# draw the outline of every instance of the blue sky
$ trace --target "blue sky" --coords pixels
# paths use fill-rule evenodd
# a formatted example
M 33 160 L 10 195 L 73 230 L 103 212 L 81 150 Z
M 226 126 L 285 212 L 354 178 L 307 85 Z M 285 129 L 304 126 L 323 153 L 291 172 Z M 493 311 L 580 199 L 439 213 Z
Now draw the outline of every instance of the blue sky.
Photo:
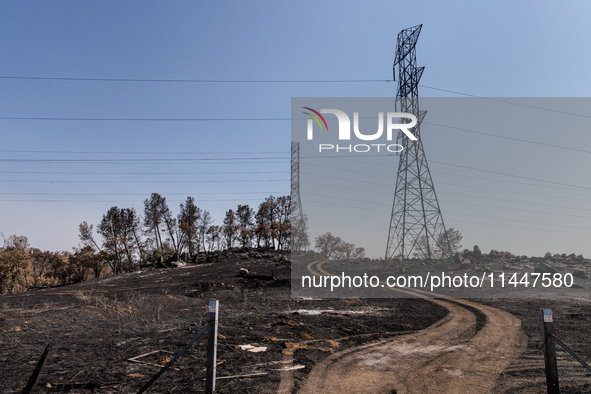
M 423 23 L 417 51 L 418 63 L 426 67 L 419 92 L 423 96 L 459 96 L 436 88 L 486 97 L 587 97 L 591 91 L 590 54 L 584 49 L 591 36 L 588 24 L 591 6 L 584 2 L 511 2 L 435 1 L 395 2 L 389 1 L 253 2 L 163 2 L 79 1 L 28 2 L 4 1 L 0 5 L 0 77 L 40 77 L 193 80 L 391 80 L 397 32 L 405 28 Z M 28 236 L 32 246 L 52 250 L 69 250 L 78 243 L 77 228 L 82 220 L 96 225 L 111 206 L 143 208 L 143 200 L 155 191 L 166 197 L 173 212 L 189 194 L 221 224 L 225 211 L 245 202 L 255 207 L 267 196 L 289 194 L 290 121 L 291 97 L 394 97 L 397 85 L 390 82 L 344 83 L 217 83 L 41 80 L 0 78 L 0 205 L 0 232 Z M 457 131 L 436 129 L 433 137 L 421 130 L 432 171 L 446 172 L 467 186 L 475 174 L 434 165 L 438 161 L 559 182 L 570 173 L 568 182 L 589 187 L 589 154 L 505 141 L 512 164 L 509 169 L 491 149 L 498 149 L 487 136 L 466 136 Z M 576 239 L 566 234 L 542 239 L 534 232 L 499 227 L 517 224 L 483 217 L 470 224 L 451 214 L 454 197 L 441 204 L 447 225 L 464 233 L 464 246 L 512 250 L 518 254 L 575 253 L 591 254 L 585 235 Z M 511 135 L 527 140 L 585 149 L 591 141 L 585 132 L 544 133 L 525 127 Z M 468 151 L 490 153 L 467 159 L 441 156 L 446 149 L 429 150 L 429 140 Z M 577 197 L 577 207 L 589 207 L 588 194 L 554 188 L 533 193 Z M 505 217 L 514 204 L 501 202 L 481 216 Z M 5 118 L 148 119 L 152 120 L 49 120 L 9 119 Z M 436 189 L 446 193 L 446 179 L 433 173 Z M 532 214 L 519 220 L 551 223 L 548 217 Z M 241 121 L 202 121 L 173 119 L 280 119 Z M 532 195 L 526 200 L 553 206 L 560 204 Z M 482 196 L 509 199 L 498 191 L 480 191 Z M 480 208 L 464 206 L 465 214 L 478 214 Z M 591 230 L 577 229 L 579 233 L 591 235 Z

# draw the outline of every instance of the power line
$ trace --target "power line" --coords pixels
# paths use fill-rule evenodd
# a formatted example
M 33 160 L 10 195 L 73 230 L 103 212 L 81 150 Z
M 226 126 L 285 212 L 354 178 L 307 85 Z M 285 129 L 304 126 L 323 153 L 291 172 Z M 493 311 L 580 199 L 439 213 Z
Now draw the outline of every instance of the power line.
M 282 80 L 266 80 L 258 79 L 254 80 L 234 79 L 150 79 L 128 78 L 96 78 L 62 77 L 19 76 L 0 76 L 0 79 L 13 80 L 36 80 L 59 81 L 80 81 L 103 82 L 146 82 L 169 83 L 270 83 L 388 83 L 396 81 L 389 79 L 350 79 L 330 80 L 326 79 L 306 80 L 292 80 L 288 79 Z M 423 88 L 450 93 L 463 96 L 487 100 L 529 108 L 587 118 L 591 118 L 591 116 L 530 105 L 503 100 L 496 98 L 485 97 L 467 93 L 420 84 L 417 85 Z
M 587 198 L 582 198 L 566 197 L 547 195 L 536 193 L 531 193 L 515 191 L 496 189 L 490 188 L 478 187 L 470 185 L 464 185 L 442 182 L 437 182 L 438 185 L 441 184 L 445 185 L 475 189 L 492 191 L 510 193 L 524 195 L 529 195 L 539 197 L 554 198 L 558 198 L 562 200 L 568 200 L 583 201 L 588 202 L 591 201 Z
M 123 183 L 127 184 L 130 183 L 148 183 L 152 184 L 167 183 L 246 183 L 269 182 L 289 182 L 289 179 L 272 179 L 268 180 L 264 179 L 265 180 L 172 180 L 150 181 L 141 181 L 127 180 L 123 181 L 105 180 L 0 180 L 3 183 Z
M 452 212 L 447 212 L 446 210 L 446 214 L 453 214 L 463 216 L 482 218 L 497 220 L 514 222 L 523 223 L 544 225 L 570 228 L 579 229 L 591 230 L 591 228 L 587 227 L 574 226 L 568 225 L 561 225 L 554 223 L 547 223 L 527 221 L 494 217 L 485 216 Z M 362 203 L 366 204 L 368 203 L 373 204 L 391 206 L 389 204 L 352 199 L 340 197 L 329 196 L 318 194 L 308 193 L 304 194 L 320 197 L 324 197 L 332 199 L 336 199 Z
M 174 159 L 161 161 L 157 159 L 151 160 L 132 160 L 128 161 L 116 160 L 106 160 L 102 161 L 98 160 L 72 160 L 68 161 L 46 160 L 41 159 L 29 160 L 24 160 L 20 161 L 23 162 L 42 163 L 49 164 L 75 164 L 79 163 L 117 165 L 125 164 L 128 165 L 148 165 L 152 164 L 157 165 L 177 165 L 182 162 L 191 162 L 194 160 L 181 160 L 183 159 L 176 160 Z M 239 160 L 217 161 L 206 161 L 205 164 L 217 165 L 236 164 L 240 164 L 244 165 L 249 164 L 289 164 L 287 158 L 283 158 L 281 159 L 274 159 L 271 161 L 261 159 L 261 161 L 243 161 Z M 17 162 L 19 161 L 7 160 L 0 160 L 1 163 L 3 161 L 8 162 Z
M 236 162 L 237 163 L 261 160 L 287 160 L 287 157 L 253 157 L 251 158 L 163 158 L 159 159 L 147 158 L 143 159 L 139 158 L 135 159 L 0 159 L 0 162 L 31 162 L 54 163 L 79 163 L 83 162 L 94 163 L 117 163 L 121 162 L 125 163 L 136 162 L 177 162 L 202 161 Z
M 423 121 L 423 124 L 428 124 L 434 126 L 456 130 L 476 134 L 483 135 L 491 137 L 510 140 L 519 142 L 532 144 L 559 149 L 567 150 L 585 153 L 591 153 L 591 151 L 575 148 L 566 147 L 557 145 L 528 140 L 512 137 L 498 135 L 490 133 L 482 132 L 468 129 L 449 126 L 433 123 Z
M 561 225 L 554 223 L 550 223 L 536 222 L 519 220 L 503 218 L 477 215 L 460 213 L 454 212 L 445 212 L 447 213 L 456 215 L 473 217 L 489 219 L 505 221 L 533 224 L 553 226 L 559 227 L 563 227 L 577 229 L 591 230 L 591 228 L 587 227 L 574 226 L 570 225 Z
M 365 200 L 360 200 L 334 196 L 328 196 L 319 194 L 311 193 L 303 193 L 305 194 L 318 197 L 324 197 L 332 199 L 336 199 L 348 201 L 364 203 L 365 204 L 369 203 L 370 204 L 382 205 L 386 206 L 390 206 L 392 204 L 381 203 L 377 202 L 373 202 Z
M 572 187 L 585 190 L 591 190 L 591 188 L 582 186 L 568 184 L 539 179 L 528 177 L 510 174 L 499 172 L 481 169 L 476 168 L 472 167 L 459 165 L 437 161 L 433 161 L 431 162 L 449 166 L 450 166 L 478 171 L 483 172 L 512 177 L 521 179 L 532 180 L 539 182 L 557 185 L 561 186 L 565 186 Z
M 316 185 L 321 186 L 326 186 L 344 189 L 359 191 L 362 191 L 367 193 L 371 193 L 387 195 L 391 195 L 393 193 L 382 192 L 370 190 L 364 190 L 357 188 L 350 187 L 337 185 L 332 185 L 324 183 L 320 183 L 307 181 L 302 181 L 301 183 Z
M 582 117 L 587 118 L 591 118 L 591 116 L 587 115 L 574 113 L 552 109 L 543 107 L 539 107 L 530 105 L 503 100 L 497 98 L 485 97 L 456 91 L 439 88 L 423 85 L 418 85 L 424 88 L 440 91 L 456 94 L 464 96 L 476 98 L 513 105 L 534 109 L 552 112 L 574 116 Z
M 305 173 L 306 172 L 302 173 L 308 175 L 316 176 L 333 179 L 349 181 L 350 182 L 354 182 L 384 186 L 394 186 L 392 185 L 385 185 L 382 183 L 373 182 L 369 181 L 361 180 L 346 178 L 331 176 L 317 174 Z M 357 189 L 360 190 L 362 189 Z
M 0 202 L 38 202 L 61 203 L 116 203 L 139 203 L 135 200 L 51 200 L 29 199 L 25 200 L 21 199 L 0 199 Z M 221 202 L 240 201 L 244 202 L 249 201 L 261 201 L 261 199 L 218 199 L 204 200 L 200 199 L 196 202 Z M 170 199 L 170 201 L 178 201 L 176 200 Z
M 46 121 L 144 121 L 167 122 L 177 121 L 180 122 L 211 121 L 287 121 L 291 121 L 291 118 L 87 118 L 65 117 L 0 117 L 0 120 L 23 120 Z
M 568 214 L 552 212 L 544 212 L 529 210 L 518 208 L 502 207 L 486 205 L 470 203 L 451 201 L 441 200 L 447 204 L 458 204 L 463 206 L 465 205 L 486 208 L 490 208 L 504 210 L 510 210 L 514 211 L 532 213 L 546 215 L 551 215 L 563 217 L 573 217 L 581 219 L 591 219 L 591 216 L 583 216 L 579 214 Z
M 476 222 L 464 221 L 455 219 L 454 222 L 460 222 L 501 227 L 506 228 L 513 228 L 530 230 L 534 230 L 557 233 L 566 234 L 583 235 L 587 236 L 591 234 L 586 233 L 582 233 L 559 231 L 552 229 L 548 230 L 539 228 L 531 228 L 516 226 L 505 225 L 490 223 Z M 340 204 L 332 202 L 325 202 L 307 199 L 306 203 L 310 202 L 312 203 L 350 208 L 384 213 L 388 213 L 386 210 L 376 209 L 366 207 L 352 206 Z M 479 217 L 475 215 L 470 215 L 460 214 L 459 215 L 470 216 Z M 571 228 L 578 228 L 580 227 L 564 226 Z M 557 225 L 548 223 L 547 225 L 555 226 Z M 533 222 L 523 221 L 521 222 L 527 223 L 531 223 Z M 328 197 L 332 199 L 334 197 Z M 504 220 L 503 218 L 498 220 Z
M 233 152 L 229 151 L 223 152 L 191 152 L 177 151 L 173 152 L 151 151 L 74 151 L 52 150 L 16 150 L 0 149 L 0 152 L 7 153 L 38 153 L 61 154 L 138 154 L 161 155 L 211 155 L 226 154 L 226 155 L 243 154 L 290 154 L 286 151 L 276 151 L 264 152 L 258 151 L 254 152 L 250 151 L 237 151 Z
M 491 178 L 470 176 L 462 174 L 455 174 L 446 172 L 436 171 L 431 171 L 434 173 L 443 175 L 447 175 L 465 178 L 484 180 L 496 182 L 506 183 L 517 184 L 524 186 L 530 186 L 546 188 L 551 188 L 555 189 L 554 186 L 534 184 L 532 183 L 527 183 L 507 180 L 503 180 Z M 566 190 L 570 190 L 582 192 L 590 192 L 591 190 L 583 190 L 579 188 L 573 187 L 561 187 L 561 189 Z
M 50 77 L 28 76 L 0 76 L 0 79 L 31 80 L 71 81 L 83 81 L 106 82 L 153 82 L 176 83 L 376 83 L 393 82 L 393 80 L 383 79 L 354 79 L 326 80 L 321 79 L 315 80 L 262 80 L 226 79 L 144 79 L 122 78 L 87 78 L 65 77 Z
M 200 172 L 196 173 L 195 171 L 191 172 L 75 172 L 53 171 L 0 171 L 0 174 L 40 174 L 63 175 L 153 175 L 226 175 L 235 175 L 258 174 L 288 174 L 288 171 L 254 171 L 232 172 Z
M 561 234 L 582 235 L 587 236 L 591 235 L 591 234 L 587 233 L 568 232 L 562 231 L 558 231 L 554 229 L 542 229 L 537 227 L 533 228 L 517 226 L 504 225 L 489 223 L 475 222 L 455 219 L 454 218 L 453 222 L 468 223 L 482 225 L 493 226 L 505 228 L 513 228 L 517 229 L 530 230 L 548 232 Z
M 378 209 L 374 209 L 365 207 L 354 207 L 346 205 L 330 202 L 330 203 L 312 200 L 306 199 L 306 203 L 310 202 L 313 203 L 321 204 L 325 205 L 338 206 L 348 208 L 354 208 L 363 210 L 372 211 L 383 213 L 387 213 L 387 211 Z
M 134 121 L 177 122 L 225 121 L 290 121 L 294 119 L 290 118 L 85 118 L 63 117 L 0 117 L 0 120 L 22 120 L 45 121 Z M 505 136 L 457 127 L 428 122 L 422 122 L 429 125 L 476 134 L 491 137 L 548 147 L 555 149 L 559 149 L 579 152 L 584 153 L 591 153 L 591 151 L 587 150 L 569 147 L 518 138 Z M 127 154 L 139 154 L 140 152 L 120 152 Z M 166 153 L 152 152 L 151 154 L 168 154 Z M 96 153 L 94 152 L 76 152 L 79 153 Z M 178 154 L 192 154 L 188 152 Z M 114 152 L 101 152 L 109 154 Z M 11 151 L 2 151 L 6 153 Z M 59 153 L 59 151 L 54 152 Z
M 531 180 L 544 183 L 575 188 L 575 190 L 586 191 L 591 191 L 591 188 L 583 186 L 567 184 L 556 182 L 540 179 L 511 174 L 481 169 L 473 167 L 459 165 L 432 160 L 431 162 L 449 166 L 461 168 L 500 175 L 522 179 Z M 325 157 L 334 159 L 373 165 L 380 166 L 383 164 L 366 162 L 357 160 L 346 159 L 342 157 L 332 156 Z M 302 164 L 316 167 L 320 167 L 339 170 L 343 168 L 304 163 Z M 383 176 L 383 175 L 376 174 L 369 172 L 354 170 L 346 170 L 349 172 L 355 172 Z
M 568 214 L 552 212 L 547 212 L 527 210 L 520 208 L 501 207 L 495 206 L 478 204 L 462 202 L 441 200 L 442 202 L 452 204 L 457 204 L 496 209 L 505 210 L 511 210 L 515 211 L 547 215 L 564 216 L 573 217 L 581 219 L 591 219 L 591 216 L 582 216 L 579 214 Z M 305 181 L 301 183 L 318 185 L 351 190 L 364 192 L 365 193 L 371 193 L 389 195 L 392 193 L 375 191 L 357 188 L 338 185 L 334 185 L 323 183 L 322 184 L 308 181 Z M 556 206 L 556 208 L 562 208 L 557 206 Z M 472 197 L 471 195 L 466 197 Z M 476 198 L 482 198 L 481 196 Z
M 546 195 L 537 193 L 531 193 L 497 189 L 478 187 L 470 185 L 464 185 L 442 182 L 437 182 L 438 185 L 445 185 L 475 189 L 510 193 L 524 195 L 532 195 L 537 197 L 558 198 L 562 200 L 571 200 L 589 202 L 589 198 L 582 198 L 566 197 Z M 390 195 L 391 193 L 343 186 L 307 181 L 303 181 L 302 183 L 310 184 L 320 186 L 326 186 L 358 191 L 366 193 L 372 193 Z M 358 181 L 344 178 L 339 178 L 317 174 L 307 173 L 303 174 L 332 179 L 348 180 L 349 181 L 356 182 Z M 377 185 L 393 187 L 395 185 L 388 185 L 377 183 L 362 181 L 365 183 L 372 183 Z M 536 212 L 540 214 L 545 212 Z
M 13 80 L 32 80 L 63 81 L 80 81 L 103 82 L 147 82 L 170 83 L 387 83 L 396 82 L 392 79 L 337 79 L 333 80 L 327 79 L 279 79 L 275 80 L 259 79 L 179 79 L 169 78 L 165 79 L 159 78 L 99 78 L 69 77 L 53 77 L 31 76 L 11 76 L 3 75 L 0 79 Z M 576 116 L 591 117 L 586 115 L 565 112 L 542 107 L 531 106 L 499 99 L 486 97 L 453 90 L 418 84 L 422 88 L 445 92 L 469 97 L 489 100 L 514 105 L 555 112 L 563 113 Z
M 444 192 L 440 192 L 440 194 L 444 194 L 460 196 L 474 198 L 515 203 L 542 206 L 554 208 L 584 210 L 591 211 L 591 209 L 545 204 L 536 203 L 529 201 L 520 201 L 496 198 L 477 196 L 463 194 Z M 342 180 L 367 184 L 372 184 L 382 186 L 389 186 L 381 183 L 337 177 L 331 176 L 327 176 L 316 174 L 304 173 L 310 175 Z M 365 192 L 367 191 L 363 189 L 346 187 L 327 184 L 316 184 L 318 183 L 304 181 L 304 183 L 311 183 L 324 186 L 344 188 Z M 565 199 L 557 196 L 547 196 L 536 194 L 532 195 L 547 197 L 558 198 Z M 582 201 L 588 201 L 588 199 L 576 199 L 572 198 L 572 199 Z M 515 193 L 527 195 L 531 193 L 525 193 L 515 192 Z M 547 214 L 544 212 L 536 212 L 538 213 Z M 374 192 L 375 193 L 385 194 L 386 193 Z M 511 209 L 509 208 L 498 208 L 501 209 Z M 486 189 L 488 190 L 497 190 L 495 189 Z M 572 215 L 577 217 L 580 215 Z M 461 184 L 456 186 L 462 186 Z M 470 187 L 469 185 L 464 187 Z M 522 211 L 524 210 L 518 209 Z M 487 188 L 480 188 L 485 189 Z
M 50 196 L 145 196 L 147 193 L 57 193 L 35 192 L 0 192 L 0 195 L 35 195 L 39 196 L 43 195 Z M 167 196 L 172 195 L 180 195 L 184 196 L 199 195 L 234 195 L 257 194 L 277 194 L 282 192 L 269 192 L 257 191 L 255 192 L 192 192 L 188 193 L 170 192 L 165 193 Z
M 542 206 L 556 208 L 569 209 L 580 210 L 591 211 L 591 208 L 570 207 L 566 206 L 560 206 L 548 204 L 544 204 L 536 203 L 529 201 L 522 202 L 520 201 L 511 200 L 495 198 L 487 197 L 475 196 L 457 193 L 441 192 L 441 194 L 470 197 L 471 198 L 476 198 L 497 201 L 499 201 L 515 203 L 533 205 Z
M 80 81 L 103 82 L 146 82 L 169 83 L 268 83 L 390 83 L 395 81 L 391 79 L 345 79 L 331 80 L 325 79 L 305 80 L 283 79 L 273 80 L 255 79 L 251 80 L 241 79 L 152 79 L 130 78 L 93 78 L 71 77 L 51 77 L 29 76 L 0 76 L 0 79 L 11 80 L 28 80 L 67 81 Z M 495 98 L 485 97 L 453 90 L 418 84 L 420 87 L 428 89 L 450 93 L 468 97 L 476 98 L 498 102 L 535 109 L 582 117 L 591 118 L 591 116 L 563 111 L 547 108 L 528 105 Z
M 61 175 L 196 175 L 196 172 L 83 172 L 61 171 L 0 171 L 0 174 L 44 174 Z M 452 186 L 467 187 L 475 189 L 489 190 L 528 195 L 528 194 L 537 196 L 575 200 L 588 201 L 587 199 L 580 199 L 571 197 L 567 197 L 544 195 L 537 193 L 530 193 L 479 187 L 471 185 L 464 185 L 442 182 L 437 182 L 437 184 L 444 184 Z M 198 175 L 235 175 L 258 174 L 287 174 L 287 171 L 253 171 L 231 172 L 199 172 Z M 549 187 L 543 185 L 529 184 L 520 182 L 482 177 L 478 177 L 435 171 L 431 171 L 435 173 L 454 176 L 458 176 L 464 178 L 478 179 L 483 180 L 541 187 Z M 354 170 L 346 170 L 352 172 L 388 178 L 392 180 L 393 176 L 364 171 Z M 332 178 L 328 176 L 324 176 L 317 173 L 312 173 L 302 172 L 302 174 Z M 338 167 L 322 166 L 315 165 L 315 167 L 321 167 L 335 169 L 339 169 Z M 320 185 L 322 184 L 312 182 L 305 182 Z M 350 180 L 352 179 L 338 178 L 345 180 Z M 356 191 L 360 189 L 350 188 Z M 579 190 L 575 188 L 571 190 Z

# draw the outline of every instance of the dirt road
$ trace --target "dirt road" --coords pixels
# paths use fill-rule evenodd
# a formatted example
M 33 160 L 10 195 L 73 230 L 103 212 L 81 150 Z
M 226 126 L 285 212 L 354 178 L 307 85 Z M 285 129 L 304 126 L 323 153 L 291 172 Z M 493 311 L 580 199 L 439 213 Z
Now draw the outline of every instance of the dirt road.
M 417 291 L 395 290 L 410 293 L 449 309 L 448 316 L 425 330 L 334 354 L 316 366 L 299 392 L 303 394 L 314 393 L 467 393 L 486 393 L 492 389 L 498 376 L 526 347 L 527 341 L 519 320 L 509 313 L 473 302 L 456 299 L 433 299 Z M 315 262 L 307 267 L 312 274 L 329 274 L 322 267 L 323 262 Z M 484 325 L 479 331 L 474 310 L 480 311 L 486 318 Z

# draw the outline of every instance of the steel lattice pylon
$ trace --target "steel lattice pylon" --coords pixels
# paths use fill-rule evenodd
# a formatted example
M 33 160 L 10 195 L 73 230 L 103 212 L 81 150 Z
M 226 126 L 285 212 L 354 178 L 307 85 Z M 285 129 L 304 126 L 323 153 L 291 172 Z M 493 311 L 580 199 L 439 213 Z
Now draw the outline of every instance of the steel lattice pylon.
M 308 242 L 306 231 L 306 225 L 302 209 L 300 194 L 300 189 L 299 185 L 300 181 L 299 160 L 299 142 L 295 141 L 291 141 L 291 197 L 290 201 L 291 233 L 291 250 L 303 250 L 307 248 Z
M 425 154 L 420 136 L 420 126 L 427 112 L 419 110 L 418 86 L 424 67 L 416 68 L 416 43 L 423 25 L 419 25 L 401 31 L 398 35 L 396 56 L 394 63 L 394 74 L 397 64 L 399 69 L 399 77 L 396 102 L 396 112 L 406 112 L 416 116 L 418 123 L 411 131 L 418 139 L 414 141 L 407 138 L 401 130 L 397 138 L 404 149 L 400 152 L 400 157 L 385 258 L 386 263 L 395 259 L 399 259 L 403 267 L 410 254 L 420 249 L 430 258 L 435 257 L 435 251 L 438 255 L 449 257 L 453 264 L 453 256 Z

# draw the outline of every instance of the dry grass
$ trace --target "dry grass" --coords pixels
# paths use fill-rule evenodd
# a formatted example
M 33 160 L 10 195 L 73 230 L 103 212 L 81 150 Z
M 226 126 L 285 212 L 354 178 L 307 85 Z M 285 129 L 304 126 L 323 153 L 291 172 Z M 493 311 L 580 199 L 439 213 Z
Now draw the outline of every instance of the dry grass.
M 92 299 L 92 293 L 93 292 L 80 290 L 74 293 L 74 297 L 82 301 L 86 304 L 89 305 Z
M 79 291 L 74 294 L 74 297 L 82 301 L 87 305 L 111 313 L 121 315 L 131 315 L 136 309 L 129 301 L 125 303 L 117 301 L 116 297 L 111 298 L 106 296 L 102 293 L 94 293 L 91 291 Z

